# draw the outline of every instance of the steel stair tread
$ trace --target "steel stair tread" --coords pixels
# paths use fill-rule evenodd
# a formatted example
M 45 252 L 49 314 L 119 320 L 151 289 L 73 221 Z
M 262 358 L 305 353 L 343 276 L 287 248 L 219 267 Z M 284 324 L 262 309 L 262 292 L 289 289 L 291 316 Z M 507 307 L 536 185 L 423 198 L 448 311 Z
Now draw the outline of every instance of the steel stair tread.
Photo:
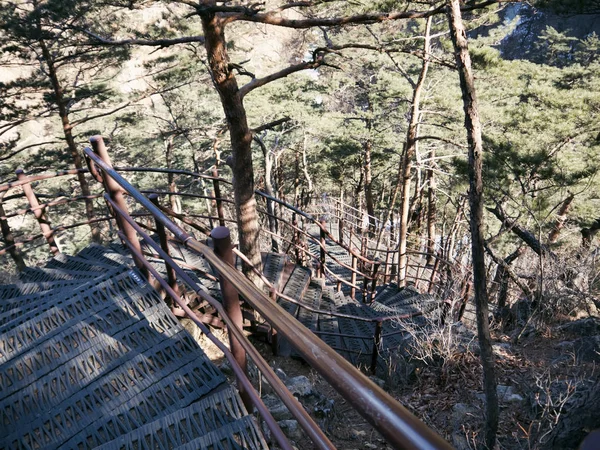
M 228 388 L 210 395 L 184 409 L 179 410 L 158 419 L 104 444 L 95 448 L 99 450 L 147 450 L 179 448 L 193 442 L 199 438 L 215 433 L 215 437 L 219 439 L 234 434 L 228 426 L 248 415 L 236 391 L 231 388 Z M 259 443 L 264 445 L 255 423 L 247 424 L 256 428 L 254 436 Z M 252 446 L 248 448 L 267 448 L 261 445 L 260 447 Z

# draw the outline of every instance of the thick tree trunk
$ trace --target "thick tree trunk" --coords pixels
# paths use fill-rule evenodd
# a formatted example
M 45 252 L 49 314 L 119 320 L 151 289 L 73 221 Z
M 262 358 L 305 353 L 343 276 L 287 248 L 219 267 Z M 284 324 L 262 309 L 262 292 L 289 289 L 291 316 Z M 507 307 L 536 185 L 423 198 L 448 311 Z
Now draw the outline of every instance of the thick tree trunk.
M 497 383 L 494 366 L 494 358 L 491 342 L 488 317 L 488 301 L 484 254 L 483 223 L 483 188 L 482 171 L 483 151 L 480 120 L 478 110 L 478 106 L 466 34 L 461 17 L 460 0 L 448 0 L 448 15 L 456 62 L 459 73 L 465 116 L 465 127 L 467 131 L 469 150 L 469 176 L 470 186 L 469 195 L 474 287 L 477 320 L 478 338 L 483 369 L 483 382 L 486 401 L 486 407 L 484 436 L 484 445 L 490 450 L 494 448 L 498 426 L 499 411 L 496 387 Z
M 429 67 L 430 40 L 431 18 L 428 18 L 426 24 L 424 47 L 424 56 L 421 70 L 418 80 L 414 87 L 410 116 L 410 120 L 408 128 L 402 166 L 401 177 L 401 199 L 399 233 L 399 263 L 398 282 L 399 286 L 406 286 L 407 256 L 407 242 L 410 202 L 410 192 L 412 161 L 417 150 L 420 112 L 420 107 L 421 95 Z
M 234 74 L 229 62 L 224 33 L 224 21 L 212 13 L 206 13 L 201 15 L 208 61 L 213 82 L 219 94 L 229 130 L 233 156 L 232 166 L 234 198 L 237 217 L 240 250 L 250 261 L 254 267 L 260 270 L 261 266 L 261 257 L 259 245 L 259 230 L 256 203 L 254 195 L 254 176 L 252 163 L 251 144 L 252 136 L 247 123 L 246 113 Z M 242 268 L 246 276 L 256 283 L 260 280 L 244 262 Z
M 54 93 L 57 106 L 62 125 L 64 136 L 75 168 L 80 169 L 84 168 L 81 156 L 77 148 L 72 132 L 72 126 L 69 119 L 68 111 L 63 89 L 59 79 L 53 57 L 50 52 L 44 40 L 40 39 L 38 42 L 48 69 L 48 73 Z M 88 182 L 84 173 L 80 172 L 76 175 L 83 195 L 89 197 L 91 193 Z M 88 198 L 85 201 L 86 216 L 88 221 L 94 220 L 94 215 L 93 200 Z M 91 234 L 93 242 L 100 242 L 101 238 L 100 233 L 100 226 L 90 223 Z M 38 23 L 38 27 L 41 34 L 41 27 Z

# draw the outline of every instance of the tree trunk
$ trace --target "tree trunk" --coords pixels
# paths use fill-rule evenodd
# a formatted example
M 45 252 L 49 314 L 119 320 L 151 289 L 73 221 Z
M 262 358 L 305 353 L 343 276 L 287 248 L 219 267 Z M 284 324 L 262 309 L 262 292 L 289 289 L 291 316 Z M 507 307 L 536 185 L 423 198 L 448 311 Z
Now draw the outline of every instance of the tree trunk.
M 259 229 L 254 190 L 254 178 L 252 162 L 251 144 L 252 136 L 247 123 L 246 113 L 235 77 L 229 62 L 224 33 L 224 21 L 212 13 L 203 13 L 201 16 L 207 54 L 212 80 L 219 94 L 229 130 L 232 149 L 233 188 L 238 227 L 240 251 L 246 256 L 254 267 L 260 270 L 261 266 L 261 257 L 259 243 Z M 260 285 L 259 278 L 253 273 L 251 268 L 244 262 L 242 266 L 244 274 L 254 282 Z
M 8 252 L 11 256 L 16 265 L 18 270 L 21 271 L 27 267 L 21 254 L 17 246 L 13 247 L 15 243 L 14 236 L 10 227 L 8 223 L 8 219 L 5 218 L 6 214 L 2 201 L 4 196 L 4 193 L 0 195 L 0 229 L 5 243 L 5 247 L 12 247 Z
M 265 193 L 271 197 L 275 196 L 272 179 L 273 179 L 273 158 L 271 154 L 264 143 L 259 137 L 255 136 L 254 138 L 255 142 L 259 144 L 263 154 L 265 165 Z M 278 225 L 275 204 L 271 199 L 267 199 L 266 202 L 268 216 L 269 230 L 271 233 L 271 248 L 272 252 L 279 253 L 279 245 L 276 236 L 278 232 Z
M 76 169 L 84 169 L 81 156 L 77 148 L 72 132 L 72 126 L 69 119 L 67 105 L 64 95 L 63 89 L 58 76 L 54 60 L 44 40 L 40 38 L 39 42 L 43 57 L 48 68 L 48 73 L 55 96 L 64 136 L 74 165 Z M 79 172 L 77 176 L 81 191 L 83 196 L 89 197 L 91 193 L 88 182 L 83 172 Z M 94 213 L 93 200 L 86 197 L 85 202 L 86 216 L 88 221 L 94 220 Z M 93 242 L 100 242 L 101 238 L 99 226 L 94 224 L 90 223 L 91 234 Z M 38 22 L 38 28 L 41 35 L 41 26 Z
M 431 165 L 427 170 L 428 197 L 427 220 L 427 264 L 430 265 L 434 263 L 434 259 L 436 235 L 436 217 L 437 213 L 436 180 L 434 170 L 435 149 L 430 152 Z
M 371 136 L 372 126 L 372 119 L 368 117 L 365 121 L 367 132 L 367 138 L 363 145 L 364 157 L 364 170 L 365 176 L 364 183 L 365 203 L 367 211 L 369 223 L 369 233 L 371 234 L 375 232 L 375 211 L 373 195 L 372 178 L 372 140 Z M 368 110 L 369 114 L 372 114 L 372 104 L 370 99 L 368 99 Z
M 412 161 L 417 150 L 420 112 L 420 105 L 421 95 L 429 66 L 430 41 L 431 17 L 427 18 L 424 45 L 424 56 L 421 70 L 417 82 L 414 86 L 410 118 L 407 134 L 401 174 L 401 200 L 399 234 L 399 262 L 398 283 L 401 287 L 406 285 L 407 255 L 407 242 L 410 200 L 410 189 Z
M 172 136 L 170 137 L 167 142 L 165 154 L 165 161 L 167 170 L 172 168 L 172 154 L 174 145 Z M 170 208 L 178 214 L 182 214 L 180 197 L 177 195 L 169 195 Z M 177 193 L 177 189 L 175 181 L 175 176 L 172 172 L 167 174 L 168 187 L 168 191 L 173 193 Z
M 574 199 L 574 195 L 570 194 L 563 202 L 557 214 L 557 217 L 554 225 L 548 236 L 548 241 L 551 245 L 556 242 L 561 231 L 567 219 L 567 214 Z
M 486 407 L 484 437 L 484 445 L 490 450 L 494 448 L 498 426 L 499 413 L 496 376 L 494 366 L 494 360 L 489 329 L 487 288 L 484 255 L 483 222 L 483 190 L 482 169 L 483 151 L 481 129 L 474 80 L 465 29 L 462 21 L 460 7 L 460 0 L 448 0 L 448 16 L 455 57 L 460 79 L 469 149 L 469 187 L 470 219 L 474 285 L 478 336 L 483 372 L 483 382 L 486 401 Z

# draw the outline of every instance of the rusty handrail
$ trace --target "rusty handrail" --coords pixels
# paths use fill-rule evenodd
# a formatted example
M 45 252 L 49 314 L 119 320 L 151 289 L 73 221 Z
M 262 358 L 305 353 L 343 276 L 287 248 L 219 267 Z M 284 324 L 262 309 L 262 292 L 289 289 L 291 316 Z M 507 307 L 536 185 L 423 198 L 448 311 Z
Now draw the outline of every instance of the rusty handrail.
M 149 245 L 176 271 L 178 276 L 203 299 L 215 308 L 231 332 L 250 355 L 255 364 L 259 367 L 271 386 L 294 415 L 300 424 L 319 447 L 323 449 L 329 449 L 334 448 L 330 441 L 316 425 L 306 411 L 298 401 L 287 389 L 281 380 L 238 327 L 234 325 L 226 313 L 222 304 L 198 287 L 194 281 L 186 274 L 168 254 L 145 233 L 133 219 L 105 194 L 107 200 L 121 217 L 130 224 L 143 239 Z M 256 393 L 238 364 L 236 359 L 232 356 L 233 365 L 241 370 L 236 372 L 236 378 L 244 384 L 245 391 L 249 394 L 253 403 L 258 409 L 282 447 L 292 449 L 278 426 Z M 119 232 L 122 239 L 127 243 L 129 248 L 159 282 L 169 295 L 201 329 L 208 337 L 212 335 L 208 329 L 195 318 L 195 314 L 171 287 L 165 281 L 128 240 L 124 234 Z M 225 353 L 232 354 L 219 340 L 218 347 Z M 213 257 L 220 261 L 213 252 L 209 250 Z M 229 270 L 236 270 L 230 267 Z
M 187 247 L 205 256 L 206 260 L 229 282 L 233 284 L 240 295 L 291 344 L 310 365 L 314 368 L 348 401 L 353 405 L 362 416 L 379 430 L 391 444 L 398 448 L 415 449 L 447 449 L 452 448 L 443 439 L 419 420 L 372 381 L 312 333 L 307 333 L 305 327 L 295 320 L 291 320 L 289 315 L 239 272 L 221 261 L 206 245 L 199 242 L 173 222 L 147 198 L 140 193 L 118 173 L 93 153 L 91 149 L 86 148 L 85 152 L 100 168 L 143 206 Z

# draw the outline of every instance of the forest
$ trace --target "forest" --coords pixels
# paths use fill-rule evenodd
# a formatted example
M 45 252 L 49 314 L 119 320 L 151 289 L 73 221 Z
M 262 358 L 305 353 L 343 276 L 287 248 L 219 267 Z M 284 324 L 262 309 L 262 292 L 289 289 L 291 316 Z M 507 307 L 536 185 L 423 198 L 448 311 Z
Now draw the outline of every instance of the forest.
M 470 323 L 438 330 L 440 336 L 423 338 L 413 356 L 411 375 L 391 381 L 396 397 L 457 448 L 573 448 L 600 423 L 592 411 L 600 405 L 596 364 L 600 359 L 600 289 L 598 241 L 600 222 L 600 6 L 596 0 L 482 1 L 338 1 L 72 0 L 0 0 L 0 186 L 30 175 L 87 167 L 82 151 L 92 135 L 104 136 L 114 166 L 179 169 L 233 180 L 226 215 L 237 227 L 234 236 L 250 263 L 261 266 L 260 229 L 274 230 L 273 223 L 258 218 L 255 189 L 306 212 L 316 203 L 331 199 L 354 209 L 363 232 L 379 244 L 384 235 L 394 236 L 400 272 L 407 249 L 435 255 L 466 267 L 472 277 Z M 56 235 L 56 246 L 71 254 L 91 243 L 115 240 L 114 229 L 96 219 L 108 210 L 92 177 L 80 169 L 70 179 L 36 185 L 39 202 L 78 197 L 83 200 L 77 213 L 58 202 L 47 211 L 51 222 L 69 228 Z M 27 242 L 26 236 L 38 233 L 35 217 L 15 215 L 23 203 L 0 191 L 2 282 L 9 283 L 18 271 L 50 256 L 43 237 Z M 127 176 L 136 187 L 174 193 L 193 190 L 206 196 L 211 187 L 190 178 L 136 171 Z M 169 208 L 181 217 L 208 214 L 212 207 L 210 201 L 170 195 Z M 461 397 L 462 383 L 481 394 L 480 409 Z M 265 203 L 270 214 L 278 214 L 272 202 Z M 243 263 L 244 273 L 252 279 L 250 264 Z

